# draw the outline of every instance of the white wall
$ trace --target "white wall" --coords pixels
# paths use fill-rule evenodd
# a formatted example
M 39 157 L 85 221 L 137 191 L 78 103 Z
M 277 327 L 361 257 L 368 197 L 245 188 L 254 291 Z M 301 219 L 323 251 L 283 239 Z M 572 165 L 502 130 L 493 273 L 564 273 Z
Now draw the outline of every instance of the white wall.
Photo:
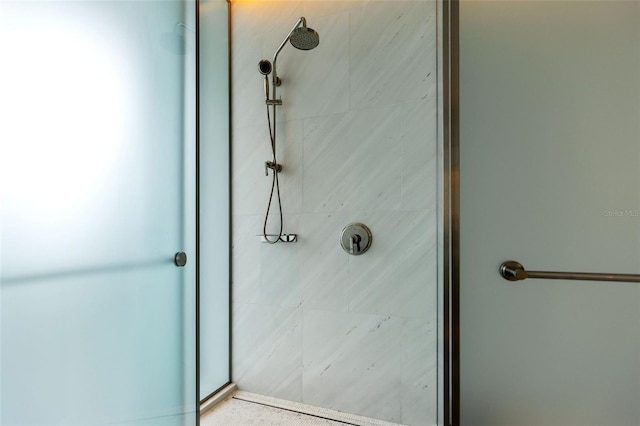
M 435 424 L 437 399 L 437 124 L 436 3 L 432 1 L 237 1 L 232 2 L 233 50 L 232 192 L 233 360 L 232 379 L 244 390 L 411 425 Z M 262 78 L 256 67 L 261 58 L 271 59 L 276 48 L 301 15 L 320 33 L 320 47 L 305 53 L 287 45 L 278 57 L 278 71 L 284 83 L 278 90 L 284 104 L 278 111 L 278 160 L 284 167 L 280 175 L 286 232 L 299 234 L 299 243 L 270 245 L 258 242 L 272 179 L 264 176 L 264 161 L 271 159 Z M 338 239 L 342 227 L 357 220 L 368 225 L 374 234 L 371 250 L 362 256 L 350 256 L 341 249 Z M 277 231 L 277 217 L 272 218 L 272 228 Z
M 638 273 L 640 253 L 637 210 L 640 205 L 640 182 L 638 178 L 640 94 L 640 3 L 623 1 L 532 2 L 464 1 L 460 3 L 460 387 L 460 424 L 473 426 L 560 425 L 640 425 L 640 336 L 638 332 L 639 293 L 637 284 L 532 279 L 512 284 L 498 276 L 498 267 L 504 260 L 515 259 L 531 270 L 619 273 Z

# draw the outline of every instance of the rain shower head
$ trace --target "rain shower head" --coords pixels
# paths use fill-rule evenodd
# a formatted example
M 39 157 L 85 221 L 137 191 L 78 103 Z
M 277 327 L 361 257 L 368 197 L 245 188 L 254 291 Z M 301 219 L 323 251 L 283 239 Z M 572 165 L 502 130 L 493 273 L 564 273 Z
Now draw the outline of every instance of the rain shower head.
M 287 35 L 276 51 L 274 55 L 272 63 L 273 67 L 272 79 L 275 87 L 280 86 L 281 81 L 277 74 L 276 67 L 277 59 L 278 55 L 288 40 L 295 48 L 302 50 L 311 50 L 319 45 L 319 36 L 317 32 L 306 25 L 306 18 L 301 17 Z
M 317 32 L 313 29 L 309 28 L 305 26 L 299 27 L 293 30 L 289 38 L 290 43 L 296 48 L 302 50 L 309 50 L 313 49 L 318 46 L 319 42 L 319 36 Z

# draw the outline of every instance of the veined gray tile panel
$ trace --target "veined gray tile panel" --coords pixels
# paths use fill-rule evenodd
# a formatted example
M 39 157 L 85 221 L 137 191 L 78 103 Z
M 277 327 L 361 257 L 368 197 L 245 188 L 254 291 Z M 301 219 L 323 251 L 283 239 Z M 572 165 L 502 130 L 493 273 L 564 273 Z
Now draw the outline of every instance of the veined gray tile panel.
M 333 211 L 346 208 L 352 211 L 369 210 L 392 210 L 401 208 L 402 147 L 401 140 L 401 109 L 397 106 L 368 109 L 305 120 L 304 125 L 303 212 Z
M 236 332 L 232 339 L 234 358 L 232 366 L 232 381 L 239 384 L 246 389 L 252 389 L 254 392 L 293 401 L 302 402 L 302 312 L 301 308 L 282 307 L 263 304 L 246 304 L 234 303 L 232 307 L 232 319 Z
M 373 236 L 373 243 L 366 255 L 349 257 L 349 311 L 416 318 L 432 318 L 437 309 L 437 288 L 429 283 L 435 283 L 437 271 L 436 252 L 437 245 L 433 215 L 426 211 L 410 212 L 363 212 L 357 217 L 371 229 Z
M 350 94 L 352 107 L 366 107 L 374 105 L 384 105 L 436 96 L 436 12 L 436 1 L 373 1 L 351 12 Z
M 233 217 L 231 258 L 232 264 L 232 285 L 231 289 L 233 302 L 254 303 L 259 299 L 260 293 L 261 260 L 260 253 L 261 246 L 257 241 L 264 218 L 257 215 L 236 215 Z
M 302 304 L 302 291 L 300 283 L 299 264 L 300 242 L 295 243 L 280 243 L 272 244 L 262 243 L 260 254 L 261 271 L 260 282 L 260 302 L 268 305 L 296 307 Z M 284 221 L 289 233 L 297 233 L 299 216 L 293 216 L 285 215 Z M 274 218 L 274 222 L 279 222 L 279 218 Z
M 402 105 L 402 210 L 428 209 L 434 212 L 437 206 L 437 185 L 425 185 L 425 182 L 435 182 L 437 178 L 437 135 L 434 130 L 437 126 L 437 101 L 434 97 L 420 101 L 408 102 Z
M 351 217 L 345 212 L 336 212 L 332 213 L 306 213 L 301 216 L 300 232 L 302 236 L 299 243 L 300 265 L 300 284 L 303 296 L 305 308 L 322 309 L 340 312 L 346 312 L 348 308 L 348 286 L 344 284 L 348 281 L 348 261 L 349 255 L 339 248 L 339 237 L 342 229 Z
M 436 424 L 437 402 L 437 199 L 436 2 L 431 0 L 271 1 L 234 0 L 233 167 L 233 378 L 241 389 L 274 397 L 294 400 L 393 422 L 414 425 Z M 264 176 L 264 162 L 271 159 L 267 129 L 262 78 L 256 70 L 259 59 L 269 58 L 301 15 L 320 35 L 320 46 L 306 53 L 286 45 L 278 58 L 278 71 L 284 82 L 277 92 L 284 105 L 278 108 L 278 160 L 284 167 L 280 176 L 285 222 L 284 232 L 298 234 L 298 243 L 269 245 L 258 242 L 272 180 Z M 350 256 L 339 245 L 340 230 L 350 222 L 363 222 L 373 230 L 373 244 L 369 252 L 361 256 Z M 273 205 L 269 229 L 278 231 L 277 205 Z
M 272 171 L 265 177 L 265 162 L 272 160 L 272 154 L 265 106 L 260 124 L 235 129 L 232 150 L 232 160 L 233 210 L 234 214 L 265 214 L 272 184 Z M 302 121 L 283 122 L 279 121 L 276 130 L 276 150 L 278 163 L 282 165 L 282 170 L 278 175 L 283 205 L 283 212 L 288 213 L 300 213 L 302 203 Z M 273 211 L 277 212 L 277 203 L 275 203 Z
M 433 353 L 437 353 L 437 322 L 434 318 L 427 321 L 420 319 L 404 319 L 402 327 L 402 338 L 401 347 L 402 355 L 401 398 L 402 424 L 413 425 L 423 425 L 436 424 L 438 398 L 437 377 L 438 373 L 437 358 Z
M 347 42 L 349 38 L 349 12 L 326 17 L 316 18 L 307 15 L 308 25 L 319 33 L 320 43 L 315 49 L 308 51 L 303 51 L 296 49 L 289 45 L 281 53 L 278 59 L 278 74 L 283 80 L 282 86 L 278 90 L 278 96 L 282 96 L 284 108 L 282 108 L 285 119 L 290 120 L 324 115 L 349 111 L 349 46 Z M 295 21 L 288 26 L 291 27 Z
M 351 115 L 347 113 L 341 113 L 305 120 L 303 127 L 304 138 L 303 169 L 303 211 L 307 212 L 322 211 L 337 211 L 345 208 L 345 200 L 351 195 L 351 183 L 347 179 L 353 166 L 345 160 L 350 154 L 347 144 Z
M 400 376 L 399 369 L 402 359 L 400 350 L 402 321 L 388 316 L 370 315 L 314 310 L 305 310 L 304 317 L 305 338 L 303 340 L 303 351 L 304 365 L 303 388 L 305 403 L 399 423 L 401 417 L 400 394 Z
M 265 116 L 264 90 L 263 85 L 264 78 L 258 71 L 258 63 L 262 58 L 271 61 L 275 51 L 289 31 L 300 17 L 302 12 L 302 4 L 294 1 L 251 1 L 235 0 L 232 5 L 232 40 L 233 44 L 232 61 L 233 70 L 232 87 L 233 128 L 247 126 L 262 123 Z M 287 49 L 296 50 L 289 45 Z

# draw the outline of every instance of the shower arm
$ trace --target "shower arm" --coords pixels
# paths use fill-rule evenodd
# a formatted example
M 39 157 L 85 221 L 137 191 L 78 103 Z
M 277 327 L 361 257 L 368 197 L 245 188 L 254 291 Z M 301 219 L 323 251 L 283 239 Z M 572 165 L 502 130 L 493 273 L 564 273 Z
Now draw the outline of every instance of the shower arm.
M 280 52 L 284 47 L 286 43 L 289 39 L 295 30 L 301 26 L 306 27 L 306 19 L 303 17 L 301 17 L 287 35 L 281 44 L 276 51 L 274 55 L 272 63 L 273 65 L 273 101 L 276 97 L 276 87 L 280 86 L 281 82 L 277 74 L 276 67 L 277 57 Z

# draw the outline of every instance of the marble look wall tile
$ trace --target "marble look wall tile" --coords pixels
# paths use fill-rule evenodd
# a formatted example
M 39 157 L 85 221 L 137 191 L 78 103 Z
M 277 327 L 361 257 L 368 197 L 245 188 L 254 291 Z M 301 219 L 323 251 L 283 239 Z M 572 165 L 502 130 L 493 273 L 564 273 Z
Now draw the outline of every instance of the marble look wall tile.
M 279 243 L 273 244 L 261 243 L 260 258 L 261 269 L 260 282 L 260 302 L 269 305 L 298 307 L 302 302 L 302 295 L 299 270 L 299 243 Z M 285 233 L 298 233 L 298 215 L 284 215 Z
M 352 166 L 345 160 L 349 155 L 349 129 L 351 118 L 351 114 L 335 114 L 317 118 L 304 120 L 303 128 L 303 211 L 307 212 L 328 211 L 334 211 L 342 209 L 351 192 L 351 183 L 347 180 Z
M 265 161 L 271 161 L 272 157 L 266 114 L 263 122 L 257 125 L 235 129 L 232 147 L 232 183 L 233 189 L 232 206 L 234 214 L 266 214 L 267 206 L 272 184 L 271 170 L 269 176 L 265 176 Z M 279 181 L 284 213 L 295 213 L 301 211 L 302 201 L 302 121 L 280 122 L 277 128 L 276 150 L 278 163 L 282 165 L 283 169 L 279 176 Z
M 306 214 L 301 215 L 300 240 L 299 244 L 300 256 L 300 284 L 302 289 L 305 309 L 310 308 L 323 309 L 335 311 L 347 311 L 348 307 L 348 256 L 341 248 L 339 242 L 339 236 L 342 229 L 349 221 L 349 216 L 345 211 L 335 213 L 328 213 Z
M 387 316 L 367 315 L 316 310 L 305 310 L 304 317 L 303 357 L 304 361 L 303 390 L 305 403 L 398 423 L 401 419 L 400 396 L 400 379 L 399 368 L 402 361 L 399 349 L 401 344 L 401 320 Z
M 261 46 L 266 43 L 268 49 L 264 51 L 262 56 L 270 60 L 274 52 L 297 20 L 302 14 L 302 3 L 295 0 L 233 0 L 232 5 L 233 33 L 234 41 L 243 42 L 254 40 Z
M 437 168 L 436 179 L 434 184 L 437 189 L 437 200 L 444 200 L 444 188 L 445 170 L 444 163 L 445 137 L 444 114 L 440 114 L 436 113 L 438 117 L 437 136 Z M 444 266 L 445 246 L 445 225 L 443 203 L 437 210 L 438 228 L 438 238 L 439 244 L 437 248 L 437 261 L 439 265 L 437 283 L 445 283 L 445 270 Z M 438 345 L 437 350 L 437 371 L 438 395 L 445 395 L 445 356 L 444 345 Z M 438 84 L 438 99 L 436 107 L 436 111 L 444 111 L 444 95 L 445 89 L 444 84 Z M 437 324 L 442 325 L 445 323 L 444 298 L 439 296 Z M 438 424 L 444 424 L 444 398 L 438 398 L 437 404 L 438 418 Z M 438 76 L 444 76 L 444 53 L 443 49 L 438 48 Z M 442 14 L 438 14 L 437 19 L 437 39 L 442 41 L 444 35 L 443 24 L 444 20 Z M 438 341 L 444 341 L 444 326 L 438 326 Z M 437 0 L 437 6 L 438 10 L 443 10 L 443 0 Z
M 351 210 L 384 209 L 400 209 L 401 183 L 401 113 L 399 107 L 383 107 L 304 120 L 304 135 L 303 174 L 304 178 L 303 210 L 307 212 L 332 211 L 347 208 Z
M 362 6 L 366 4 L 368 0 L 301 0 L 304 16 L 316 18 L 333 15 L 351 10 Z
M 364 7 L 351 11 L 350 99 L 352 107 L 383 105 L 436 96 L 436 48 L 435 1 L 388 1 L 384 2 L 370 2 Z
M 437 102 L 434 97 L 423 101 L 410 102 L 402 105 L 402 210 L 430 209 L 435 210 L 437 203 L 437 188 L 435 184 L 425 185 L 426 182 L 436 182 L 437 176 Z
M 430 318 L 437 313 L 437 292 L 436 223 L 435 214 L 427 211 L 411 212 L 364 212 L 356 217 L 371 229 L 373 236 L 372 246 L 364 256 L 353 256 L 349 258 L 350 311 L 417 318 Z
M 308 51 L 299 50 L 289 46 L 280 53 L 277 63 L 278 73 L 283 82 L 278 91 L 278 96 L 282 97 L 284 106 L 282 110 L 286 120 L 297 119 L 349 111 L 349 13 L 316 18 L 312 12 L 306 18 L 309 27 L 314 29 L 319 33 L 320 43 L 316 48 Z
M 233 52 L 231 60 L 232 72 L 231 84 L 232 88 L 231 107 L 233 119 L 231 125 L 232 129 L 254 125 L 258 123 L 266 123 L 266 109 L 264 89 L 264 78 L 258 71 L 258 63 L 262 58 L 262 49 L 259 40 L 233 40 Z M 221 97 L 227 94 L 220 94 Z
M 402 424 L 411 425 L 437 425 L 437 411 L 438 395 L 437 382 L 438 369 L 436 353 L 438 348 L 437 341 L 437 322 L 434 314 L 432 319 L 426 321 L 422 319 L 404 319 L 402 326 L 402 375 L 401 392 Z
M 285 1 L 267 1 L 267 7 L 260 8 L 260 12 L 255 14 L 259 19 L 260 24 L 262 27 L 259 32 L 261 40 L 262 50 L 262 56 L 267 59 L 272 60 L 277 49 L 283 41 L 288 33 L 293 27 L 302 15 L 302 3 L 298 1 L 289 0 Z M 277 65 L 280 69 L 281 60 L 292 51 L 297 50 L 287 43 L 278 56 Z
M 417 426 L 434 423 L 437 349 L 435 345 L 437 305 L 436 199 L 435 127 L 435 2 L 428 0 L 265 1 L 233 0 L 233 219 L 233 380 L 248 391 Z M 306 53 L 286 45 L 278 59 L 278 70 L 284 81 L 278 92 L 285 104 L 278 108 L 278 159 L 285 169 L 280 173 L 286 232 L 299 233 L 299 243 L 270 246 L 258 243 L 272 179 L 264 177 L 264 162 L 270 159 L 262 78 L 257 71 L 257 61 L 271 56 L 300 15 L 320 34 L 320 46 Z M 337 237 L 345 224 L 359 220 L 370 226 L 374 234 L 373 248 L 364 256 L 349 256 L 341 250 Z M 277 204 L 271 214 L 277 218 Z
M 278 163 L 282 165 L 282 171 L 279 175 L 281 187 L 281 197 L 285 214 L 299 213 L 302 211 L 303 171 L 303 122 L 300 120 L 281 123 L 278 126 L 278 138 L 276 142 L 276 151 Z
M 347 204 L 351 211 L 396 210 L 400 210 L 401 192 L 401 112 L 399 107 L 384 107 L 353 112 L 349 133 L 349 146 L 351 150 L 346 161 L 351 170 L 350 177 L 352 184 L 352 190 Z
M 232 274 L 232 302 L 251 303 L 257 301 L 260 295 L 260 280 L 261 272 L 260 251 L 261 245 L 256 234 L 258 234 L 257 230 L 262 226 L 263 217 L 255 215 L 245 215 L 241 216 L 233 216 L 232 221 L 232 247 L 231 252 Z
M 232 6 L 232 38 L 233 44 L 232 67 L 233 72 L 232 89 L 233 127 L 242 127 L 264 122 L 266 115 L 264 97 L 264 78 L 258 71 L 258 62 L 262 59 L 267 59 L 271 61 L 276 50 L 287 34 L 300 17 L 302 12 L 301 4 L 295 1 L 254 1 L 234 0 Z
M 318 47 L 310 51 L 300 51 L 287 43 L 279 54 L 276 65 L 278 74 L 282 80 L 282 85 L 276 89 L 278 97 L 283 99 L 284 106 L 278 108 L 278 115 L 285 121 L 336 112 L 347 111 L 349 106 L 349 46 L 347 42 L 349 37 L 349 13 L 325 18 L 315 13 L 306 5 L 308 25 L 319 32 L 321 41 Z M 293 1 L 234 2 L 234 48 L 233 64 L 234 70 L 233 99 L 234 125 L 241 126 L 250 125 L 260 119 L 260 109 L 264 109 L 263 79 L 257 70 L 258 61 L 263 58 L 272 61 L 273 56 L 285 37 L 303 13 L 302 3 Z
M 265 213 L 271 185 L 271 179 L 264 176 L 264 162 L 270 159 L 270 144 L 266 121 L 262 124 L 239 128 L 234 130 L 231 150 L 232 154 L 232 211 L 233 215 L 261 214 Z
M 251 390 L 252 392 L 293 401 L 301 402 L 302 388 L 302 317 L 300 308 L 279 307 L 262 304 L 232 304 L 232 335 L 232 380 L 242 389 Z

